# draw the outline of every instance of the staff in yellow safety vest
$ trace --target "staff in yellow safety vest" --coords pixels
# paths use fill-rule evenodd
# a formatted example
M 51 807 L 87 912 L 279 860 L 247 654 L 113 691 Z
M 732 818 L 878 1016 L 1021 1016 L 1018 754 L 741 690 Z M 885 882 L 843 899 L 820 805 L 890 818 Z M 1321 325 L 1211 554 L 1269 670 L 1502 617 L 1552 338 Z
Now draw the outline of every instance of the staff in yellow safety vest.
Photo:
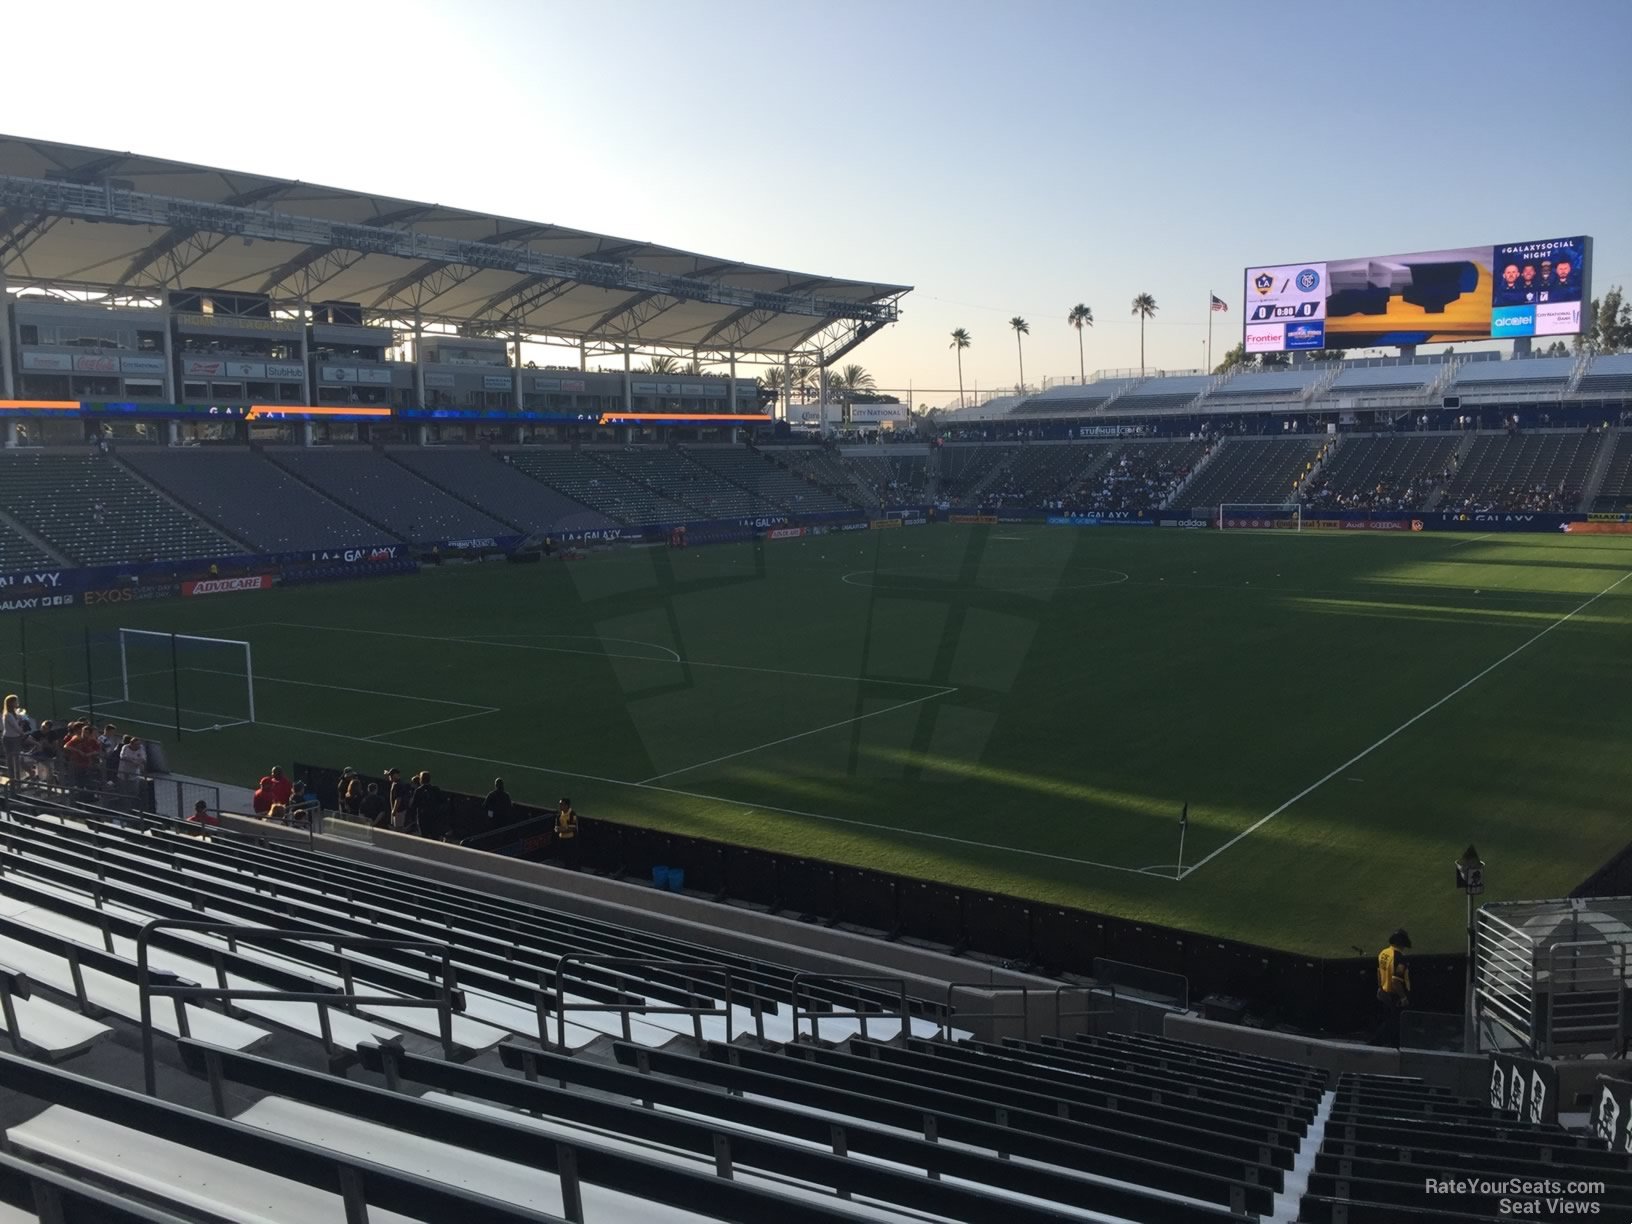
M 559 800 L 555 831 L 558 853 L 563 865 L 575 870 L 579 867 L 579 820 L 570 798 L 563 797 Z
M 1377 999 L 1381 1014 L 1377 1039 L 1378 1044 L 1397 1048 L 1400 1040 L 1400 1016 L 1403 1009 L 1408 1006 L 1411 983 L 1405 951 L 1412 946 L 1408 933 L 1401 927 L 1390 934 L 1388 944 L 1379 952 L 1377 960 Z

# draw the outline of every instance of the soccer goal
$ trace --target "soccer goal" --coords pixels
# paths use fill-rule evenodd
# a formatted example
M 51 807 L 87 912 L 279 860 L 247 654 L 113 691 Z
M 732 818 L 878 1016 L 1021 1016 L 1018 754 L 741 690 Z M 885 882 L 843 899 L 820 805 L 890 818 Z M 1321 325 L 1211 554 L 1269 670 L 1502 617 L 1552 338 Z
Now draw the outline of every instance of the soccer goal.
M 1302 505 L 1295 503 L 1243 503 L 1219 505 L 1214 525 L 1223 530 L 1274 529 L 1302 531 Z
M 122 627 L 117 632 L 120 702 L 106 712 L 131 723 L 168 727 L 184 732 L 214 731 L 255 722 L 255 686 L 250 642 Z

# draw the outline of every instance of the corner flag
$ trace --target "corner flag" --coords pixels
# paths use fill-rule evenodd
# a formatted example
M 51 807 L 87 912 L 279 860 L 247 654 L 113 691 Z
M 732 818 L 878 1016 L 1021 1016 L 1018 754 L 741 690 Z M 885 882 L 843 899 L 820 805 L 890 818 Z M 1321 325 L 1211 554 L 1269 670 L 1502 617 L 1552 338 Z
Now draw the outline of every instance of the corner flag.
M 1181 811 L 1180 823 L 1181 829 L 1187 826 L 1188 820 L 1188 804 L 1186 800 Z

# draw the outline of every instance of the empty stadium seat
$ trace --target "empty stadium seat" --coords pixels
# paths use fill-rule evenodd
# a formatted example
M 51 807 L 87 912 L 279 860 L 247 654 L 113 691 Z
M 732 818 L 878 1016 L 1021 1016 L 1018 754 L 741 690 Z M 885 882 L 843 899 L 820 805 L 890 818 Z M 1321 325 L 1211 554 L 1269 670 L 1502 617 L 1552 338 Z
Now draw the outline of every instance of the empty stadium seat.
M 1422 508 L 1444 482 L 1463 437 L 1451 434 L 1412 434 L 1388 436 L 1349 436 L 1302 495 L 1303 502 L 1311 508 L 1399 510 Z
M 1322 444 L 1320 437 L 1292 436 L 1283 438 L 1240 438 L 1227 440 L 1191 484 L 1185 487 L 1179 498 L 1187 506 L 1210 507 L 1228 503 L 1278 504 L 1292 501 L 1296 484 Z
M 35 545 L 4 523 L 0 523 L 0 573 L 7 573 L 40 566 L 53 564 L 52 559 Z M 0 469 L 1 475 L 6 469 Z
M 1577 509 L 1590 466 L 1604 435 L 1579 432 L 1481 434 L 1447 488 L 1443 509 L 1502 510 L 1565 512 Z
M 853 509 L 853 503 L 831 493 L 773 461 L 767 453 L 740 446 L 699 446 L 685 447 L 685 453 L 691 460 L 750 492 L 769 508 L 778 508 L 796 513 L 832 513 Z
M 623 524 L 642 526 L 685 523 L 699 518 L 697 512 L 600 462 L 592 450 L 539 447 L 504 452 L 516 470 L 557 490 L 574 500 Z
M 384 545 L 393 542 L 391 535 L 316 491 L 257 452 L 244 448 L 151 448 L 127 453 L 126 461 L 172 497 L 215 522 L 258 551 L 270 553 Z
M 410 543 L 427 544 L 450 540 L 492 538 L 515 533 L 514 528 L 420 478 L 371 448 L 274 448 L 265 452 L 272 460 L 320 492 Z
M 52 452 L 0 453 L 0 507 L 73 561 L 86 565 L 227 556 L 245 551 L 240 545 L 162 497 L 113 456 Z
M 1632 393 L 1632 353 L 1598 355 L 1594 357 L 1577 385 L 1577 391 L 1582 394 L 1623 396 Z
M 603 529 L 615 525 L 612 519 L 521 473 L 506 456 L 471 447 L 404 447 L 387 450 L 387 456 L 436 486 L 466 501 L 520 532 L 582 531 Z
M 1622 428 L 1613 435 L 1613 448 L 1603 480 L 1592 508 L 1599 511 L 1617 511 L 1632 506 L 1632 432 Z

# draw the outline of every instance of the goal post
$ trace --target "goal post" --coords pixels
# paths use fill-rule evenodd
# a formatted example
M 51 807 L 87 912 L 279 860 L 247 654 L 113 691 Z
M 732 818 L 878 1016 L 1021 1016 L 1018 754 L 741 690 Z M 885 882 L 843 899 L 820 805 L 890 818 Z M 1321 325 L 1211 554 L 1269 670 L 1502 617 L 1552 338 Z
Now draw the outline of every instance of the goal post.
M 1302 504 L 1297 502 L 1282 503 L 1226 503 L 1219 506 L 1214 520 L 1215 526 L 1222 530 L 1288 530 L 1302 532 Z
M 118 628 L 119 706 L 107 712 L 132 723 L 174 727 L 177 733 L 213 731 L 256 722 L 254 670 L 251 644 L 246 641 L 125 627 Z

